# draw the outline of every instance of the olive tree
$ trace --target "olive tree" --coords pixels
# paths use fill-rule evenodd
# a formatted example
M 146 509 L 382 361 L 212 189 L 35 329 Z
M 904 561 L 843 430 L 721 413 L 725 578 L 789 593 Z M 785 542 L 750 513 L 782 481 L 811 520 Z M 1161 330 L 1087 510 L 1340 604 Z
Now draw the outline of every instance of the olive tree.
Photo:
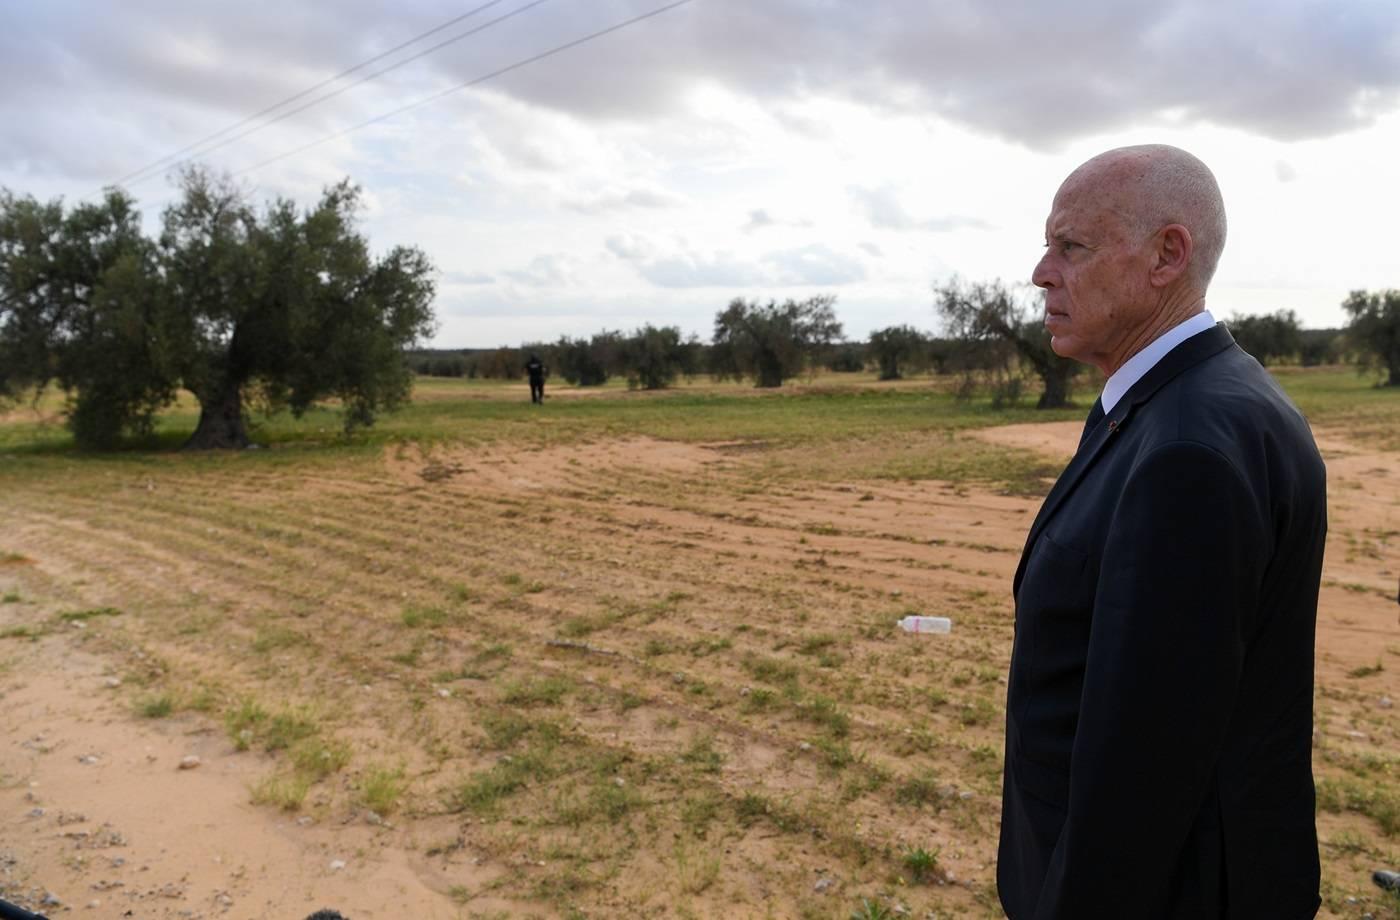
M 835 296 L 819 295 L 803 301 L 788 300 L 780 304 L 774 301 L 763 304 L 736 299 L 716 315 L 711 355 L 712 371 L 719 377 L 753 378 L 757 387 L 778 387 L 808 368 L 820 350 L 841 338 L 843 328 L 834 315 Z
M 1010 348 L 1043 382 L 1043 391 L 1036 407 L 1043 409 L 1064 407 L 1069 404 L 1072 380 L 1084 367 L 1076 361 L 1058 356 L 1051 347 L 1049 335 L 1043 325 L 1039 299 L 1022 296 L 1001 282 L 970 283 L 955 279 L 935 288 L 936 308 L 947 326 L 949 335 L 964 350 L 975 350 L 998 344 Z
M 1363 368 L 1379 368 L 1387 373 L 1386 386 L 1400 386 L 1400 289 L 1390 289 L 1374 292 L 1353 290 L 1341 306 L 1351 318 L 1346 333 L 1350 345 L 1360 353 Z

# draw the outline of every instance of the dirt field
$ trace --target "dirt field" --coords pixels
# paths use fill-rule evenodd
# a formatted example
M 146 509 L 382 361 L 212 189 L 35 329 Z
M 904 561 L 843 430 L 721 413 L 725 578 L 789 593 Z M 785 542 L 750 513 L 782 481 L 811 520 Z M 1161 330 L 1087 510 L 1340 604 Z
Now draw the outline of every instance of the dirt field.
M 321 906 L 363 918 L 552 917 L 1000 917 L 992 877 L 1000 792 L 1002 709 L 1011 636 L 1010 578 L 1038 500 L 937 481 L 802 482 L 780 475 L 753 443 L 686 443 L 629 437 L 544 449 L 393 446 L 374 458 L 283 461 L 270 452 L 230 458 L 162 456 L 106 465 L 68 459 L 0 495 L 0 894 L 58 917 L 299 918 Z M 1395 596 L 1400 538 L 1400 454 L 1361 448 L 1322 431 L 1331 487 L 1331 526 L 1319 627 L 1316 763 L 1323 806 L 1325 917 L 1400 916 L 1368 882 L 1371 869 L 1400 866 L 1396 761 L 1400 644 Z M 991 443 L 1068 457 L 1078 422 L 984 429 Z M 951 636 L 904 636 L 893 624 L 907 611 L 951 616 Z

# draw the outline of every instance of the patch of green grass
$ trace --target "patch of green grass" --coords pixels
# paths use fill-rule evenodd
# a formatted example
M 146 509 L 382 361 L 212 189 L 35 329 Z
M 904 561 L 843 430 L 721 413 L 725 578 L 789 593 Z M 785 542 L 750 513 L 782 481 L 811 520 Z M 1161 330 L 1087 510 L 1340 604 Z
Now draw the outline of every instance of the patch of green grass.
M 896 801 L 902 804 L 918 806 L 939 802 L 940 797 L 940 790 L 936 779 L 930 775 L 907 777 L 895 786 L 894 794 Z
M 19 553 L 6 551 L 0 554 L 0 565 L 19 565 L 27 563 L 31 561 L 29 558 Z
M 135 705 L 135 711 L 142 718 L 156 719 L 169 717 L 176 710 L 176 703 L 174 697 L 168 693 L 144 697 L 138 700 Z
M 849 734 L 851 723 L 850 716 L 839 708 L 835 701 L 822 695 L 813 694 L 808 696 L 797 706 L 796 711 L 803 720 L 824 727 L 833 738 L 844 738 Z
M 1376 675 L 1381 673 L 1385 670 L 1383 664 L 1379 659 L 1374 666 L 1361 666 L 1353 669 L 1347 672 L 1348 677 L 1358 679 Z
M 572 687 L 571 682 L 564 677 L 549 677 L 530 680 L 514 681 L 503 688 L 502 701 L 509 705 L 529 706 L 542 705 L 557 705 Z
M 706 734 L 702 734 L 695 737 L 687 748 L 681 755 L 681 761 L 694 766 L 702 772 L 711 773 L 718 773 L 721 769 L 724 759 L 722 753 L 716 749 L 713 736 Z
M 749 712 L 758 712 L 770 710 L 776 703 L 777 695 L 774 691 L 764 688 L 752 688 L 744 698 L 744 711 Z
M 311 782 L 308 778 L 301 776 L 271 775 L 256 783 L 251 791 L 251 800 L 254 805 L 270 805 L 287 812 L 294 812 L 300 809 L 310 788 Z
M 58 619 L 65 622 L 82 622 L 101 617 L 113 617 L 122 615 L 122 611 L 112 607 L 101 607 L 91 609 L 63 612 L 58 615 Z
M 1316 786 L 1316 800 L 1318 810 L 1334 813 L 1351 812 L 1364 815 L 1374 820 L 1385 837 L 1392 837 L 1400 830 L 1400 796 L 1394 790 L 1369 781 L 1360 781 L 1349 778 L 1320 780 Z
M 307 637 L 298 631 L 277 625 L 269 625 L 258 629 L 251 644 L 252 650 L 260 654 L 266 654 L 273 651 L 299 646 L 307 643 Z
M 554 740 L 537 736 L 525 750 L 504 756 L 490 768 L 470 774 L 451 794 L 448 802 L 457 809 L 480 814 L 493 814 L 505 799 L 525 788 L 528 783 L 547 780 L 563 767 Z
M 772 658 L 767 658 L 751 655 L 744 658 L 743 665 L 746 671 L 756 680 L 775 685 L 796 685 L 799 678 L 799 669 L 795 664 Z
M 888 908 L 877 901 L 862 897 L 860 903 L 850 916 L 852 920 L 897 920 L 896 915 Z
M 435 628 L 445 625 L 451 621 L 452 615 L 448 610 L 438 607 L 409 606 L 402 611 L 401 620 L 404 626 L 411 629 L 422 628 Z
M 965 726 L 978 726 L 988 724 L 995 720 L 998 714 L 998 710 L 994 703 L 983 697 L 976 697 L 959 708 L 958 714 L 959 722 Z
M 311 712 L 303 709 L 287 709 L 274 714 L 266 722 L 258 738 L 268 752 L 291 748 L 293 744 L 317 734 L 319 728 Z
M 273 713 L 251 698 L 245 698 L 237 706 L 226 713 L 224 719 L 226 730 L 238 750 L 246 750 L 256 743 L 269 752 L 291 748 L 295 744 L 316 734 L 319 728 L 312 713 L 307 709 L 287 709 Z
M 36 640 L 44 633 L 41 629 L 25 625 L 15 625 L 0 629 L 0 639 L 25 639 Z
M 902 863 L 909 873 L 912 880 L 917 883 L 922 883 L 934 880 L 939 876 L 938 856 L 941 849 L 937 848 L 930 850 L 922 847 L 906 849 L 902 857 Z
M 16 592 L 11 591 L 4 594 L 0 599 L 0 603 L 11 604 L 20 603 L 22 600 L 21 596 Z
M 293 765 L 298 773 L 320 780 L 338 772 L 348 765 L 351 758 L 350 746 L 341 741 L 310 738 L 299 743 L 292 749 L 291 756 Z
M 391 767 L 380 765 L 369 768 L 361 778 L 357 787 L 358 798 L 365 806 L 381 815 L 392 814 L 397 808 L 401 799 L 408 789 L 408 783 L 403 765 Z

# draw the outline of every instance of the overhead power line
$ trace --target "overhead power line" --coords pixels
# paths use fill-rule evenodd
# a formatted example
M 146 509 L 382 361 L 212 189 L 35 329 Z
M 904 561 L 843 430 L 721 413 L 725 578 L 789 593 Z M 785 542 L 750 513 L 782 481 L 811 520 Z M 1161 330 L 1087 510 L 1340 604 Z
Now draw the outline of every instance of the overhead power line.
M 371 118 L 235 172 L 233 176 L 241 176 L 304 152 L 320 145 L 412 110 L 420 108 L 449 95 L 477 85 L 600 38 L 692 2 L 692 0 L 677 0 L 670 3 L 511 64 L 422 98 L 416 101 Z
M 406 48 L 505 1 L 490 0 L 469 11 L 451 19 L 396 46 L 361 62 L 337 74 L 242 119 L 118 179 L 112 185 L 144 181 L 165 166 L 214 141 L 225 139 L 197 152 L 194 156 L 203 156 L 340 95 L 355 87 L 483 31 L 549 0 L 535 0 L 511 12 L 450 38 L 289 111 L 284 112 L 232 137 L 226 135 L 345 78 Z

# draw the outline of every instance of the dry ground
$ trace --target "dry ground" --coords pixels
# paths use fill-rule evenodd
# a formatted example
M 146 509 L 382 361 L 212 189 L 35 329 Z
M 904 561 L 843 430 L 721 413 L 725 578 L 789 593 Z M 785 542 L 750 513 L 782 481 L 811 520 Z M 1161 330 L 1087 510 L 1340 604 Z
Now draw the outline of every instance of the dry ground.
M 992 866 L 999 808 L 1002 707 L 1011 635 L 1009 581 L 1037 500 L 935 481 L 802 482 L 779 476 L 753 445 L 622 438 L 541 450 L 398 446 L 373 459 L 286 463 L 256 452 L 217 460 L 179 455 L 115 465 L 56 462 L 53 474 L 0 494 L 0 896 L 35 904 L 47 891 L 75 916 L 287 918 L 332 905 L 352 917 L 847 917 L 863 905 L 923 917 L 998 917 Z M 1324 806 L 1325 917 L 1400 916 L 1368 883 L 1371 868 L 1399 865 L 1394 698 L 1400 695 L 1400 644 L 1395 601 L 1400 514 L 1400 455 L 1364 449 L 1324 431 L 1333 510 L 1319 628 L 1316 762 Z M 1068 456 L 1077 422 L 986 430 L 995 442 Z M 951 636 L 903 636 L 892 624 L 907 611 L 952 616 Z

